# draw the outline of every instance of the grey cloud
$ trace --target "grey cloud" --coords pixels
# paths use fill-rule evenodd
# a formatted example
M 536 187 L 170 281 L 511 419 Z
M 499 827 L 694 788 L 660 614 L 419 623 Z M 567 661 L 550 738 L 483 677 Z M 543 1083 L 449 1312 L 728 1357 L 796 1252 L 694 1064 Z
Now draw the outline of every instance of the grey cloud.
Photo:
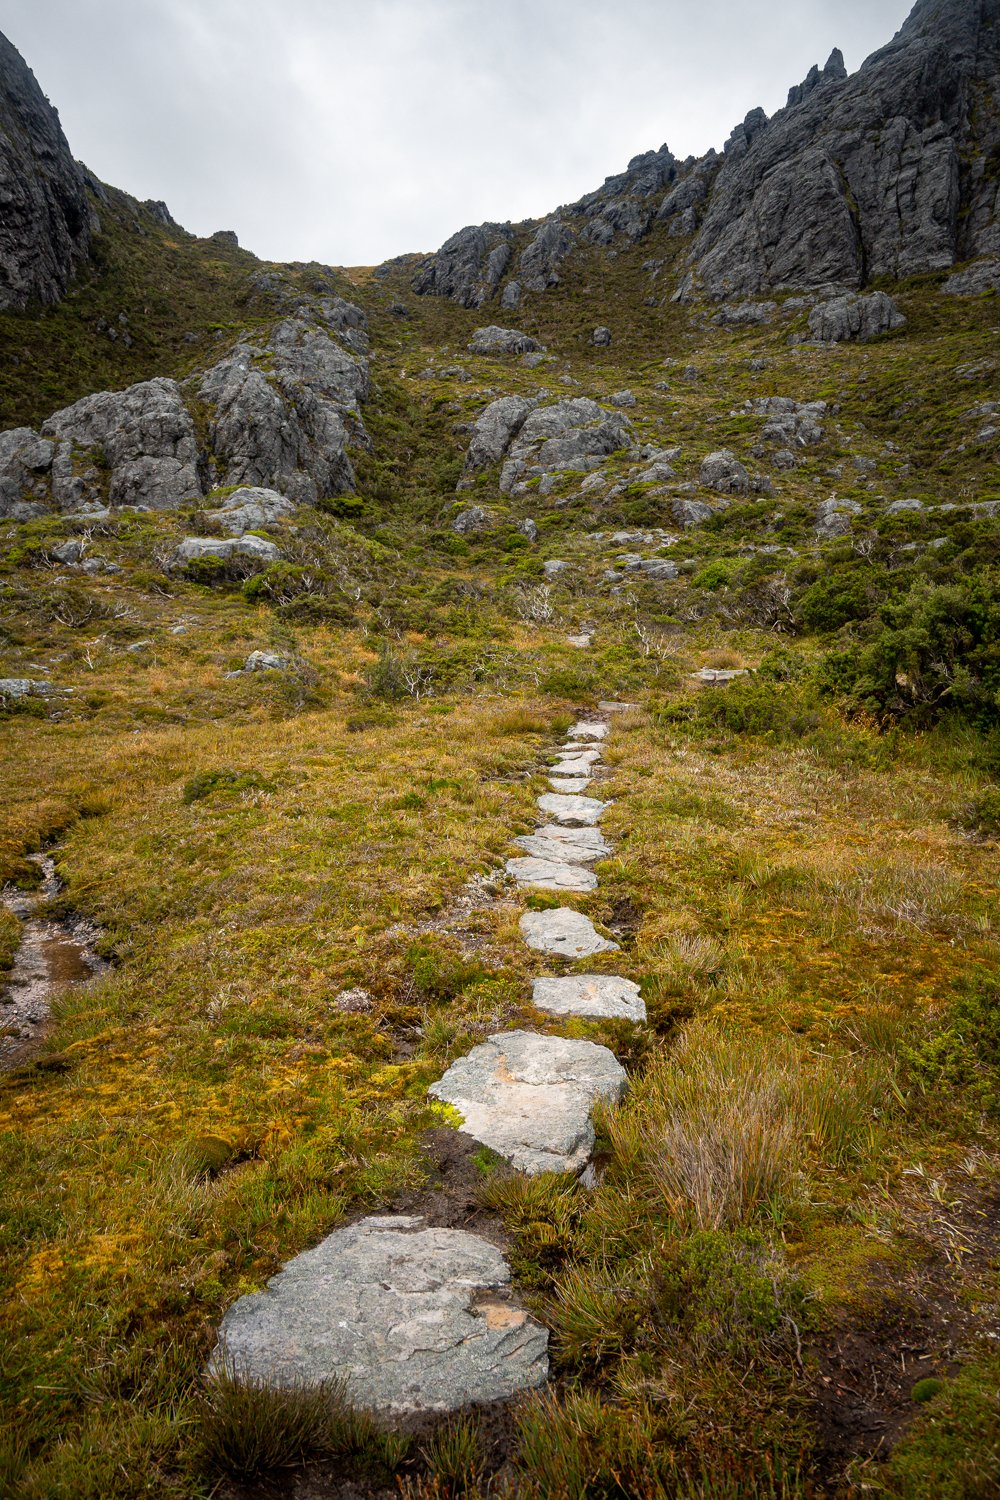
M 539 216 L 595 187 L 634 155 L 666 141 L 679 156 L 721 145 L 733 124 L 758 103 L 771 112 L 782 105 L 788 88 L 839 44 L 851 69 L 895 32 L 910 8 L 910 0 L 775 0 L 766 9 L 731 0 L 694 6 L 687 0 L 634 0 L 616 7 L 599 0 L 374 0 L 21 0 L 7 0 L 3 26 L 59 109 L 73 150 L 101 177 L 141 197 L 165 198 L 177 220 L 198 234 L 234 227 L 243 243 L 263 257 L 364 265 L 410 250 L 433 249 L 464 223 Z

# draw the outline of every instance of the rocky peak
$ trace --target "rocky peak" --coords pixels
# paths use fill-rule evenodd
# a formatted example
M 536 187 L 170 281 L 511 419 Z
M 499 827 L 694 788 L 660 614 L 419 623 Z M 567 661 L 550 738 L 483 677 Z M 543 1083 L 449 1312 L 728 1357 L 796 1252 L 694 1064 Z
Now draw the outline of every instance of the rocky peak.
M 819 85 L 826 82 L 839 83 L 847 79 L 848 75 L 843 55 L 839 48 L 835 48 L 822 71 L 814 64 L 803 83 L 791 89 L 789 93 L 786 107 L 791 107 L 802 102 Z
M 83 172 L 72 157 L 55 109 L 48 103 L 33 74 L 12 44 L 0 33 L 0 202 L 4 206 L 0 224 L 0 310 L 22 310 L 33 303 L 54 304 L 62 298 L 75 269 L 88 255 L 93 222 Z

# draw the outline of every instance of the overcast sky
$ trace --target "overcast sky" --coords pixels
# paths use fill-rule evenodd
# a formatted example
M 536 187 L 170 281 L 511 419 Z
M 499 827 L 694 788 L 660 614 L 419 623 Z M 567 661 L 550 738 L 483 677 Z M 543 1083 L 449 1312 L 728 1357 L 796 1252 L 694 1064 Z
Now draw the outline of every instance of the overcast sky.
M 197 235 L 232 227 L 244 245 L 264 258 L 362 266 L 408 251 L 433 249 L 464 224 L 540 216 L 600 185 L 634 155 L 667 142 L 678 157 L 721 146 L 733 125 L 758 104 L 771 113 L 784 104 L 788 89 L 839 45 L 851 71 L 898 30 L 913 0 L 641 0 L 95 0 L 0 0 L 0 27 L 19 49 L 58 110 L 72 149 L 99 177 L 142 198 L 164 199 L 177 220 Z

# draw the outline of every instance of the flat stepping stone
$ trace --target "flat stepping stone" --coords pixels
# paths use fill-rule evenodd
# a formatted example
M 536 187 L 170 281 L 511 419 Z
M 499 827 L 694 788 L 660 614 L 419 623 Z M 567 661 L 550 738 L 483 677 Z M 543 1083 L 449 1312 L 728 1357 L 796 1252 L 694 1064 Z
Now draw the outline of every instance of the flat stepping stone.
M 585 975 L 560 978 L 539 978 L 534 982 L 533 1003 L 537 1008 L 558 1016 L 577 1016 L 587 1018 L 622 1018 L 639 1023 L 647 1020 L 646 1006 L 640 995 L 640 987 L 631 981 L 616 976 Z
M 572 825 L 592 826 L 598 822 L 603 812 L 611 804 L 583 796 L 549 793 L 538 797 L 537 804 L 539 809 L 549 817 L 560 823 Z
M 529 947 L 537 951 L 572 958 L 581 958 L 608 951 L 618 951 L 619 945 L 599 935 L 588 917 L 569 908 L 525 913 L 520 919 L 520 930 Z
M 621 701 L 601 701 L 598 705 L 599 709 L 604 712 L 618 713 L 634 711 L 638 705 Z
M 577 776 L 587 776 L 601 759 L 599 752 L 588 752 L 579 755 L 562 757 L 550 768 L 550 774 Z
M 624 1094 L 627 1080 L 624 1070 L 608 1049 L 589 1042 L 515 1031 L 496 1035 L 456 1062 L 430 1090 L 432 1096 L 455 1107 L 463 1117 L 462 1131 L 497 1152 L 518 1169 L 530 1174 L 549 1171 L 582 1172 L 590 1157 L 595 1139 L 590 1110 L 598 1096 L 614 1102 Z
M 535 857 L 509 859 L 506 865 L 507 872 L 513 876 L 521 886 L 542 888 L 551 890 L 587 893 L 596 889 L 598 883 L 597 876 L 586 869 L 564 862 Z
M 606 738 L 608 733 L 608 726 L 598 721 L 585 721 L 581 720 L 571 727 L 568 733 L 573 740 L 602 740 Z
M 512 1274 L 499 1249 L 464 1230 L 425 1227 L 422 1217 L 370 1217 L 333 1233 L 314 1248 L 296 1257 L 260 1292 L 239 1298 L 224 1315 L 209 1372 L 229 1368 L 242 1377 L 277 1387 L 316 1386 L 335 1379 L 345 1381 L 349 1400 L 363 1409 L 386 1413 L 457 1410 L 468 1403 L 500 1400 L 543 1384 L 548 1373 L 547 1331 L 524 1311 L 504 1298 Z
M 519 836 L 515 841 L 518 846 L 537 858 L 550 858 L 574 864 L 588 864 L 613 852 L 613 848 L 596 828 L 564 828 L 557 825 L 545 825 L 531 835 Z
M 567 635 L 567 642 L 572 646 L 578 649 L 587 649 L 591 644 L 593 637 L 591 634 Z
M 549 776 L 549 785 L 553 792 L 562 795 L 579 795 L 585 792 L 591 786 L 593 778 L 584 776 L 576 777 Z

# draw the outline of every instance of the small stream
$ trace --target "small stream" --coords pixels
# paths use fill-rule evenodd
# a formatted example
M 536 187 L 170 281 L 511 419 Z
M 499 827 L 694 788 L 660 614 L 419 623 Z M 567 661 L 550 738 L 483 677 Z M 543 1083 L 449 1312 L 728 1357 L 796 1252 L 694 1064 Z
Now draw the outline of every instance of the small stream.
M 0 893 L 3 905 L 23 922 L 22 940 L 11 973 L 0 981 L 0 1072 L 25 1061 L 46 1033 L 53 995 L 67 987 L 84 984 L 106 971 L 108 966 L 95 951 L 99 930 L 84 918 L 56 920 L 40 914 L 45 904 L 60 894 L 62 888 L 52 856 L 45 854 L 29 856 L 41 868 L 43 879 L 37 890 L 28 893 L 6 886 Z

